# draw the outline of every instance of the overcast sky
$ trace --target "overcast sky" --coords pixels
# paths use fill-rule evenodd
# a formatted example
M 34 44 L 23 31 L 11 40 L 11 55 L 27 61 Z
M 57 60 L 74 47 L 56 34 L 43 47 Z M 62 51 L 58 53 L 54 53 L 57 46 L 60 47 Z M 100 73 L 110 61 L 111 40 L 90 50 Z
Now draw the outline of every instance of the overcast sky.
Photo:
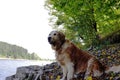
M 24 47 L 25 48 L 31 53 L 33 52 L 38 53 L 38 55 L 42 58 L 48 58 L 52 59 L 54 58 L 54 54 L 52 50 L 51 49 L 50 45 L 48 43 L 47 38 L 50 31 L 52 31 L 51 27 L 47 24 L 49 24 L 48 17 L 49 19 L 48 12 L 48 11 L 44 9 L 44 1 L 46 0 L 0 0 L 0 41 L 9 42 L 7 43 L 13 44 Z

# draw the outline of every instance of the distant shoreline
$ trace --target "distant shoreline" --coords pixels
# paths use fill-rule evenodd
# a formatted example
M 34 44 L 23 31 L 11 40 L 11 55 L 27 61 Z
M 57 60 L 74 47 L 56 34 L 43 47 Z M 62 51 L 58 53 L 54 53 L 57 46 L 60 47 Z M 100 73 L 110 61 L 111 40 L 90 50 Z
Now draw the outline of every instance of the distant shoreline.
M 0 56 L 0 60 L 29 60 L 27 59 L 19 59 L 7 58 L 1 58 Z
M 18 59 L 8 58 L 4 58 L 0 57 L 0 60 L 28 60 L 30 59 Z M 42 60 L 29 60 L 31 61 L 56 61 L 53 59 L 40 59 Z

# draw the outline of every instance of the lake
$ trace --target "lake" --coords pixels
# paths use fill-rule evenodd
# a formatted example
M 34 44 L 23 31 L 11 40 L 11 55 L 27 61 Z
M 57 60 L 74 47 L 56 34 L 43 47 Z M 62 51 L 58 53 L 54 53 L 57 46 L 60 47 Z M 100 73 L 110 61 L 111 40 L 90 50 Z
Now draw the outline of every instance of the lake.
M 50 61 L 41 61 L 27 60 L 16 60 L 4 59 L 0 59 L 0 80 L 6 80 L 4 79 L 8 76 L 10 76 L 16 73 L 16 69 L 19 67 L 24 66 L 37 65 L 44 66 L 42 65 L 53 63 Z

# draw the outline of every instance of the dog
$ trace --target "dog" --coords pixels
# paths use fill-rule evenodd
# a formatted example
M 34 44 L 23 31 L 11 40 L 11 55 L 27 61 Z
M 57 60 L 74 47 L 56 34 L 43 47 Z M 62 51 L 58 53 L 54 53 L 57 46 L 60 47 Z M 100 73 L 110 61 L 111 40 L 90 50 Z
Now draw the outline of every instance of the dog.
M 75 46 L 72 42 L 66 39 L 64 34 L 62 32 L 58 31 L 54 31 L 50 32 L 50 33 L 48 37 L 48 41 L 51 46 L 54 51 L 55 49 L 55 56 L 58 63 L 62 68 L 63 72 L 63 76 L 61 80 L 72 80 L 74 76 L 74 74 L 83 73 L 81 72 L 85 73 L 85 75 L 84 79 L 86 79 L 90 76 L 94 77 L 98 77 L 105 73 L 107 73 L 111 71 L 115 72 L 119 72 L 120 70 L 120 66 L 108 67 L 105 66 L 98 60 L 92 55 L 87 52 L 84 51 Z

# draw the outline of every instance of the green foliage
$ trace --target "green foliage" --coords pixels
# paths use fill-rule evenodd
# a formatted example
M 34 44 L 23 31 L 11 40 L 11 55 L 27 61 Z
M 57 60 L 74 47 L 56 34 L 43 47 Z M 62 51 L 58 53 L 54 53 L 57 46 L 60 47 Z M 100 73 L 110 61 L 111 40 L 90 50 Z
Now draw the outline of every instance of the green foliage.
M 36 60 L 40 59 L 37 54 L 33 53 L 32 54 L 28 53 L 27 49 L 25 49 L 21 47 L 14 45 L 9 44 L 4 42 L 0 42 L 0 57 L 12 58 L 17 59 L 27 59 Z
M 50 20 L 51 23 L 54 23 L 51 25 L 55 27 L 52 28 L 61 29 L 61 25 L 62 26 L 62 30 L 67 34 L 66 36 L 80 47 L 84 41 L 86 47 L 87 46 L 91 45 L 92 43 L 93 45 L 98 43 L 100 39 L 101 38 L 106 36 L 112 33 L 118 31 L 116 30 L 120 30 L 120 1 L 118 0 L 46 0 L 45 8 L 49 10 L 49 14 L 52 16 Z M 82 39 L 83 41 L 81 41 Z

